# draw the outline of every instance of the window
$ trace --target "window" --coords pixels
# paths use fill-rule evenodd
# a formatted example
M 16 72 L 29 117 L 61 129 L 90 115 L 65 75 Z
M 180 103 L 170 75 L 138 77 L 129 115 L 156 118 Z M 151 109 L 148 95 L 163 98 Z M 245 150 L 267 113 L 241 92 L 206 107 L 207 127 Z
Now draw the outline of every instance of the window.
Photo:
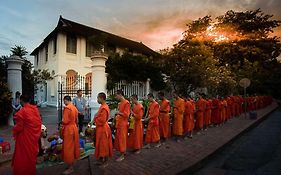
M 48 45 L 46 45 L 45 48 L 45 60 L 47 63 L 48 59 Z
M 53 42 L 53 54 L 56 54 L 57 50 L 57 36 L 55 36 Z
M 77 37 L 73 35 L 68 34 L 67 37 L 67 43 L 66 52 L 76 54 L 77 46 Z
M 39 58 L 39 54 L 37 53 L 35 57 L 36 62 L 35 60 L 36 63 L 36 66 L 38 66 Z
M 87 37 L 86 42 L 86 57 L 91 57 L 94 51 L 94 45 L 92 44 L 92 40 L 91 42 Z

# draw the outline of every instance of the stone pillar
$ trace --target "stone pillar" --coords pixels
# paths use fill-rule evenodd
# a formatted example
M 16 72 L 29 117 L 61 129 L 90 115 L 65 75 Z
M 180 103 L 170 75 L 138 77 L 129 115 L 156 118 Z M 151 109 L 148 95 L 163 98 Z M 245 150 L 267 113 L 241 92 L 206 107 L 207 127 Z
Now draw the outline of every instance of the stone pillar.
M 15 93 L 18 91 L 22 93 L 22 69 L 21 67 L 24 62 L 24 60 L 18 56 L 14 55 L 13 55 L 6 59 L 6 64 L 8 65 L 7 72 L 8 87 L 12 93 L 12 97 L 15 98 Z M 14 125 L 13 121 L 13 117 L 11 114 L 8 121 L 8 124 L 12 126 Z
M 105 72 L 105 64 L 108 58 L 108 57 L 105 53 L 101 52 L 95 52 L 91 58 L 92 62 L 92 85 L 91 96 L 91 100 L 89 104 L 91 109 L 91 120 L 93 119 L 98 110 L 100 106 L 97 102 L 97 97 L 98 93 L 102 92 L 107 93 L 106 89 L 107 79 L 107 75 Z
M 148 78 L 146 82 L 146 92 L 145 96 L 149 94 L 150 92 L 150 79 Z

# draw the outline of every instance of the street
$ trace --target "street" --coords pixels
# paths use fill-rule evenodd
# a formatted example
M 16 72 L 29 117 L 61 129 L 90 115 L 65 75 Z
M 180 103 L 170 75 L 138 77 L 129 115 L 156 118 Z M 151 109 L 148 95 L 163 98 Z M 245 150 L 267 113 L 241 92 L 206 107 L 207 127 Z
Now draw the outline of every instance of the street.
M 231 175 L 237 175 L 268 174 L 272 175 L 274 174 L 279 175 L 281 171 L 281 113 L 280 109 L 273 113 L 264 121 L 255 128 L 246 133 L 229 145 L 224 148 L 221 152 L 212 157 L 204 167 L 200 170 L 193 174 L 198 175 L 209 175 L 214 174 L 218 175 L 222 174 Z

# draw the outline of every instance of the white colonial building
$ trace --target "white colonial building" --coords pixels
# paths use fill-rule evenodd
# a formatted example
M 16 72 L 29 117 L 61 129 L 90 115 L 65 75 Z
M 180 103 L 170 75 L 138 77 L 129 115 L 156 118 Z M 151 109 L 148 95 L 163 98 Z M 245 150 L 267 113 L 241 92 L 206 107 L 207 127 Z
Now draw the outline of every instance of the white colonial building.
M 59 83 L 63 82 L 65 88 L 70 89 L 81 88 L 90 90 L 94 84 L 92 84 L 92 62 L 91 57 L 94 51 L 93 36 L 105 36 L 104 41 L 103 49 L 105 53 L 117 53 L 121 54 L 126 50 L 135 54 L 143 54 L 149 56 L 151 56 L 158 54 L 140 42 L 133 41 L 119 36 L 84 25 L 65 19 L 60 16 L 57 26 L 30 55 L 34 55 L 34 63 L 35 69 L 47 69 L 54 75 L 54 79 L 48 81 L 47 85 L 41 86 L 35 96 L 37 103 L 44 103 L 50 106 L 58 106 L 58 91 Z M 77 85 L 73 82 L 77 80 L 77 76 L 81 78 L 82 86 L 77 87 Z

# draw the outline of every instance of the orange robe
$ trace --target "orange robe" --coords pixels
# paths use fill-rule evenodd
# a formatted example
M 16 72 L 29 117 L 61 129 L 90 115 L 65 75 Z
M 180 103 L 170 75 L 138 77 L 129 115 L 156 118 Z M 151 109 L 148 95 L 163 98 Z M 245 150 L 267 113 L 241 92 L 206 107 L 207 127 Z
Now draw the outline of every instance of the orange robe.
M 174 103 L 174 113 L 173 130 L 173 135 L 180 136 L 183 134 L 183 117 L 185 109 L 185 102 L 182 98 L 178 98 Z
M 212 104 L 212 100 L 208 100 L 207 102 L 206 100 L 206 107 L 204 124 L 205 126 L 209 126 L 211 123 L 211 116 L 212 110 L 211 112 Z
M 166 99 L 165 99 L 161 101 L 160 108 L 160 112 L 159 116 L 160 124 L 159 128 L 160 130 L 160 136 L 164 138 L 168 138 L 169 137 L 170 127 L 170 114 L 169 116 L 170 108 L 170 102 Z
M 125 153 L 126 149 L 128 133 L 128 120 L 130 113 L 130 103 L 127 101 L 129 100 L 125 100 L 119 104 L 119 108 L 118 111 L 124 115 L 117 115 L 116 118 L 116 132 L 114 145 L 115 149 L 121 153 Z
M 219 112 L 220 116 L 219 123 L 221 124 L 223 121 L 223 111 L 224 107 L 222 99 L 219 101 Z
M 227 97 L 227 117 L 228 119 L 232 118 L 232 107 L 233 103 L 231 98 L 229 97 Z
M 185 111 L 184 120 L 183 129 L 185 134 L 189 132 L 193 131 L 194 127 L 194 107 L 192 103 L 193 102 L 187 101 L 185 103 Z
M 112 157 L 113 148 L 112 143 L 111 129 L 110 128 L 107 121 L 108 121 L 110 115 L 110 111 L 108 105 L 106 104 L 101 104 L 101 105 L 94 120 L 96 127 L 96 135 L 95 152 L 95 156 L 97 159 L 101 157 Z
M 220 123 L 220 116 L 219 105 L 220 101 L 216 98 L 212 100 L 212 113 L 211 122 L 216 125 Z
M 236 112 L 235 108 L 236 110 L 236 101 L 234 96 L 232 96 L 230 97 L 232 102 L 232 106 L 231 110 L 232 116 L 233 117 L 237 116 Z
M 41 120 L 39 112 L 36 106 L 31 105 L 27 103 L 21 110 L 16 113 L 14 117 L 16 124 L 13 129 L 13 136 L 15 140 L 15 150 L 13 156 L 12 162 L 13 174 L 16 175 L 24 175 L 22 174 L 35 175 L 36 173 L 36 163 L 38 152 L 39 152 L 38 143 L 41 133 Z
M 239 116 L 240 115 L 240 111 L 239 113 L 240 109 L 240 104 L 241 106 L 240 101 L 240 100 L 238 96 L 233 97 L 235 98 L 235 112 L 236 116 Z
M 144 109 L 142 105 L 143 104 L 136 104 L 138 105 L 134 105 L 133 109 L 134 117 L 134 129 L 130 131 L 130 133 L 128 139 L 128 148 L 132 149 L 137 150 L 141 149 L 143 145 L 143 125 L 141 120 L 144 114 Z
M 227 117 L 227 101 L 224 99 L 222 102 L 223 107 L 222 114 L 222 120 L 223 122 L 226 121 Z
M 159 114 L 159 104 L 155 101 L 150 103 L 148 113 L 150 118 L 149 121 L 148 126 L 146 132 L 146 137 L 145 139 L 146 143 L 156 142 L 160 141 L 159 126 L 159 118 L 158 120 Z
M 65 163 L 69 165 L 73 163 L 74 163 L 75 160 L 79 159 L 80 155 L 80 151 L 79 138 L 77 125 L 78 115 L 78 111 L 76 107 L 71 103 L 66 106 L 65 107 L 63 112 L 62 131 L 63 139 L 62 154 L 62 158 Z
M 206 100 L 205 100 L 202 98 L 198 100 L 196 104 L 197 106 L 198 111 L 197 112 L 197 122 L 196 120 L 197 128 L 199 129 L 203 129 L 204 123 L 204 116 L 206 108 Z

